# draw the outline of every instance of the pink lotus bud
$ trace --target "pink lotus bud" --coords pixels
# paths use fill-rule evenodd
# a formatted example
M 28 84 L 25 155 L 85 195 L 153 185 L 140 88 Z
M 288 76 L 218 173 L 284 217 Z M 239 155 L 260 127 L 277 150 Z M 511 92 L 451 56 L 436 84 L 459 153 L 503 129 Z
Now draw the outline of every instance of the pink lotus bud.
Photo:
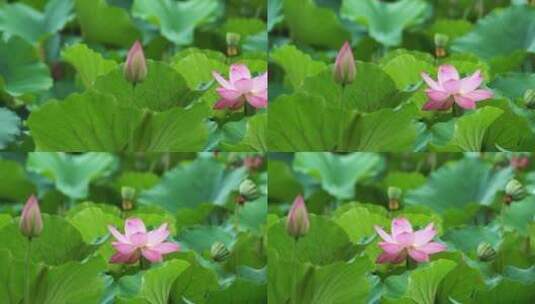
M 33 194 L 27 201 L 22 211 L 19 228 L 23 235 L 29 238 L 36 237 L 40 235 L 43 228 L 43 224 L 41 214 L 38 203 L 37 199 Z
M 343 85 L 349 84 L 353 82 L 356 76 L 356 69 L 355 60 L 349 43 L 345 42 L 338 54 L 336 59 L 333 72 L 333 76 L 336 82 Z
M 138 41 L 136 41 L 130 50 L 129 50 L 124 68 L 124 76 L 129 82 L 136 83 L 142 82 L 146 78 L 147 74 L 147 66 L 146 61 L 141 43 Z
M 304 200 L 302 196 L 298 195 L 295 199 L 288 215 L 286 225 L 287 231 L 292 237 L 297 238 L 301 237 L 307 234 L 309 230 L 310 223 L 309 222 L 308 214 Z

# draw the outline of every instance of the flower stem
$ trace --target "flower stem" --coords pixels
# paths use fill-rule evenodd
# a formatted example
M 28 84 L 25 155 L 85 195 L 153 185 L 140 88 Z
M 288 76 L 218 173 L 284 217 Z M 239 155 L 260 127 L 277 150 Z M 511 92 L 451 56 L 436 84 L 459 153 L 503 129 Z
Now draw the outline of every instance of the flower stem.
M 26 256 L 26 273 L 25 292 L 24 303 L 26 304 L 30 304 L 30 290 L 31 286 L 30 273 L 30 266 L 31 250 L 32 238 L 28 238 L 28 244 Z
M 342 122 L 339 132 L 339 138 L 336 150 L 340 150 L 344 145 L 343 143 L 344 139 L 344 133 L 347 121 L 344 100 L 344 96 L 346 85 L 342 83 L 342 88 L 340 94 L 339 106 L 340 106 L 342 116 L 341 119 L 341 124 Z
M 294 238 L 293 255 L 293 262 L 292 283 L 292 294 L 291 298 L 290 303 L 295 304 L 297 303 L 297 246 L 298 238 Z

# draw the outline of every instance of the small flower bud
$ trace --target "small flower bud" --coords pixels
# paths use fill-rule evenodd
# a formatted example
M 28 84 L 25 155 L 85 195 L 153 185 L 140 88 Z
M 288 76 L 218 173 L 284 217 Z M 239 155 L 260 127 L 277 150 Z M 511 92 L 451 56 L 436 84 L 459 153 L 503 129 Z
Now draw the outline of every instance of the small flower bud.
M 530 109 L 535 109 L 535 90 L 531 89 L 527 89 L 529 90 L 526 90 L 523 97 L 525 106 Z
M 243 164 L 247 169 L 251 171 L 258 170 L 263 164 L 263 158 L 259 156 L 247 156 L 249 157 L 245 157 L 243 161 Z
M 477 250 L 477 255 L 479 260 L 485 262 L 492 261 L 496 256 L 496 252 L 494 248 L 488 243 L 487 242 L 483 242 L 478 245 Z
M 147 67 L 146 61 L 141 43 L 138 41 L 136 41 L 128 53 L 126 61 L 124 65 L 124 70 L 123 70 L 125 78 L 130 82 L 136 84 L 142 82 L 146 77 L 148 72 Z
M 447 45 L 449 41 L 449 37 L 446 35 L 438 33 L 436 33 L 434 37 L 435 49 L 435 54 L 437 58 L 441 58 L 446 56 L 447 55 L 446 50 Z
M 43 225 L 42 218 L 37 198 L 32 195 L 27 201 L 22 211 L 19 227 L 22 234 L 27 237 L 30 238 L 36 237 L 40 235 L 43 229 Z
M 296 239 L 305 235 L 308 233 L 310 226 L 307 209 L 303 197 L 299 194 L 295 199 L 292 206 L 287 218 L 286 226 L 288 234 Z
M 514 179 L 513 179 L 507 183 L 505 190 L 506 196 L 505 195 L 505 200 L 506 204 L 509 204 L 514 201 L 518 201 L 523 199 L 526 195 L 526 194 L 525 190 L 523 186 L 518 180 Z
M 350 44 L 346 41 L 337 55 L 333 71 L 334 80 L 338 83 L 342 85 L 346 85 L 351 83 L 355 80 L 356 74 L 356 66 L 355 61 Z
M 529 156 L 523 155 L 514 155 L 516 156 L 512 156 L 510 162 L 510 166 L 512 167 L 516 170 L 523 170 L 525 169 L 529 166 L 530 162 Z
M 234 56 L 238 55 L 239 50 L 239 46 L 241 38 L 240 34 L 229 32 L 226 35 L 227 51 L 227 55 L 230 56 Z
M 227 248 L 223 243 L 218 241 L 214 243 L 211 247 L 211 257 L 214 261 L 218 262 L 222 262 L 226 260 L 229 256 L 230 252 Z
M 240 195 L 246 199 L 247 201 L 251 201 L 255 199 L 259 196 L 258 190 L 256 185 L 253 181 L 249 179 L 245 179 L 240 185 L 239 187 L 239 191 Z
M 134 204 L 136 195 L 136 189 L 131 187 L 130 187 L 125 186 L 121 188 L 122 204 L 122 209 L 125 210 L 129 210 L 133 209 Z
M 389 203 L 389 210 L 398 210 L 400 207 L 400 203 L 402 194 L 402 190 L 400 188 L 396 187 L 389 187 L 387 193 L 388 193 Z

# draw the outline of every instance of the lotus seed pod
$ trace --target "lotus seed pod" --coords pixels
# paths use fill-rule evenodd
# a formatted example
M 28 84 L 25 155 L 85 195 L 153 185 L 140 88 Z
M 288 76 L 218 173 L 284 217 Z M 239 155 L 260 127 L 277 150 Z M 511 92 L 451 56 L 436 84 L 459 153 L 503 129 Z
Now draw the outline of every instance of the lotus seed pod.
M 435 46 L 441 48 L 445 48 L 448 44 L 449 40 L 449 36 L 440 33 L 436 33 L 434 36 L 434 40 Z
M 234 56 L 238 55 L 240 40 L 241 40 L 241 36 L 240 35 L 236 33 L 228 32 L 226 35 L 227 51 L 227 55 L 230 56 Z
M 214 243 L 211 247 L 211 256 L 214 261 L 218 262 L 222 262 L 226 260 L 229 256 L 230 252 L 227 248 L 223 243 L 218 241 Z
M 240 184 L 239 188 L 239 192 L 242 197 L 244 197 L 247 201 L 251 201 L 257 198 L 258 198 L 259 194 L 256 184 L 251 180 L 250 179 L 246 179 Z
M 43 229 L 43 223 L 41 214 L 37 198 L 32 195 L 27 201 L 22 211 L 21 217 L 20 219 L 19 228 L 22 234 L 27 237 L 30 238 L 36 237 L 40 235 Z
M 294 201 L 287 218 L 286 226 L 288 234 L 296 239 L 300 237 L 304 236 L 308 233 L 310 226 L 308 214 L 304 200 L 302 196 L 298 195 Z
M 512 179 L 512 180 L 508 182 L 506 186 L 505 191 L 507 198 L 509 198 L 509 203 L 512 201 L 518 201 L 522 199 L 527 195 L 523 186 L 518 180 L 514 179 Z
M 402 195 L 402 191 L 400 188 L 396 187 L 388 187 L 388 198 L 391 200 L 400 200 Z
M 493 260 L 496 256 L 496 252 L 494 248 L 488 243 L 487 242 L 483 242 L 478 245 L 477 250 L 477 255 L 479 260 L 482 261 L 487 262 Z
M 122 204 L 122 209 L 125 210 L 129 210 L 133 209 L 136 195 L 136 189 L 131 187 L 129 187 L 125 186 L 121 188 Z
M 530 109 L 535 109 L 535 90 L 531 89 L 527 89 L 529 90 L 526 90 L 523 97 L 525 106 Z

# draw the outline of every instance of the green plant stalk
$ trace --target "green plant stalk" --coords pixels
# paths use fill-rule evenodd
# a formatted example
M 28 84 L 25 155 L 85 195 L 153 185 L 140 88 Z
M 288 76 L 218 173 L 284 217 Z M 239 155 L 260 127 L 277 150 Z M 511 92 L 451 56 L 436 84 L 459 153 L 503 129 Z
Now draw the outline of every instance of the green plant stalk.
M 342 83 L 342 90 L 341 90 L 339 103 L 341 108 L 342 117 L 341 121 L 342 123 L 339 132 L 339 137 L 338 144 L 335 150 L 339 150 L 343 145 L 344 135 L 344 129 L 346 124 L 346 120 L 344 102 L 344 96 L 346 85 Z
M 297 304 L 297 253 L 297 246 L 298 238 L 295 238 L 293 244 L 294 242 L 293 251 L 293 267 L 292 278 L 292 282 L 291 286 L 292 290 L 291 300 L 290 303 L 295 304 Z
M 25 290 L 24 303 L 26 304 L 30 304 L 30 290 L 31 286 L 30 279 L 30 265 L 31 251 L 32 237 L 28 238 L 28 246 L 26 256 L 26 271 Z

